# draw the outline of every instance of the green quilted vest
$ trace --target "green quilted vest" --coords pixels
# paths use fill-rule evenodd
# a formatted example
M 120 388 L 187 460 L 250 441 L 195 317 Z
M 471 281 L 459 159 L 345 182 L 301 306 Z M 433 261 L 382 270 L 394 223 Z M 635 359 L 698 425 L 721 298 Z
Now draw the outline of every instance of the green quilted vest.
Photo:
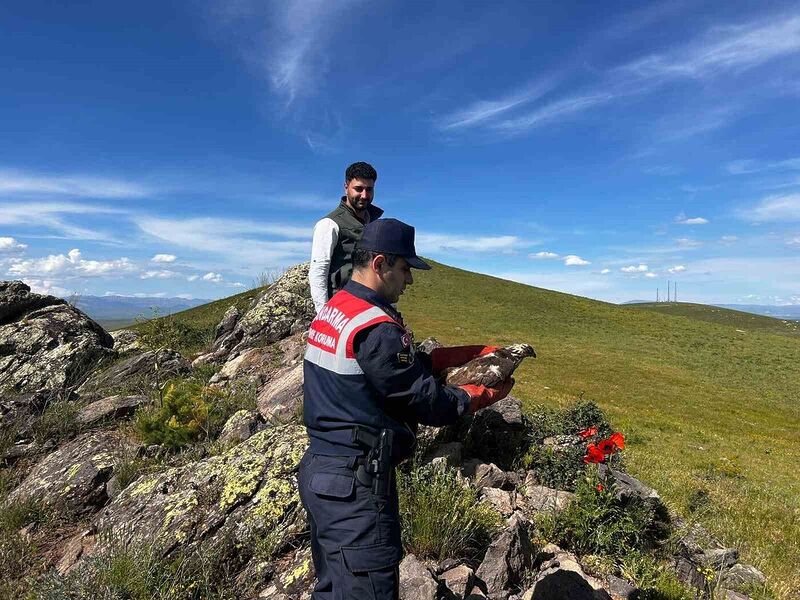
M 345 285 L 350 278 L 353 270 L 352 263 L 353 253 L 356 243 L 361 237 L 365 223 L 358 219 L 347 205 L 344 196 L 338 207 L 325 216 L 331 219 L 339 226 L 338 239 L 331 258 L 328 281 L 328 296 L 330 297 Z M 378 219 L 385 211 L 373 205 L 368 205 L 367 210 L 371 221 Z

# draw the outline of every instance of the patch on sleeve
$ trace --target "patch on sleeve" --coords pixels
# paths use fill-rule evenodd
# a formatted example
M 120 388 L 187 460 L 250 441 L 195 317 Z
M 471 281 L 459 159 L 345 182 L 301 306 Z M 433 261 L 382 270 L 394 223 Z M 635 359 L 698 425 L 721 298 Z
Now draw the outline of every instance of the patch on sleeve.
M 404 348 L 408 348 L 410 347 L 413 340 L 413 334 L 409 331 L 408 331 L 401 337 L 401 342 Z
M 400 365 L 413 365 L 415 358 L 414 353 L 409 351 L 404 352 L 399 352 L 397 355 L 397 363 Z

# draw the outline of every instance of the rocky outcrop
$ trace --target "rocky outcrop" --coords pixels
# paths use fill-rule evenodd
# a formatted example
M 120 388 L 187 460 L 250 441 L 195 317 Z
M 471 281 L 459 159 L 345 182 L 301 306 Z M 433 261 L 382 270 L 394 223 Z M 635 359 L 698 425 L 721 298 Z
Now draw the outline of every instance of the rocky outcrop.
M 510 521 L 508 528 L 497 538 L 490 545 L 476 575 L 485 585 L 489 597 L 499 596 L 508 590 L 520 586 L 524 575 L 533 565 L 536 552 L 528 531 L 528 521 L 516 514 Z
M 302 413 L 303 393 L 303 364 L 285 367 L 275 372 L 271 378 L 258 393 L 257 402 L 259 411 L 268 422 L 287 422 L 296 419 Z
M 401 562 L 399 567 L 400 579 L 400 600 L 437 600 L 438 583 L 429 570 L 412 554 L 408 554 Z
M 104 533 L 95 537 L 90 545 L 83 541 L 84 555 L 101 553 L 108 550 L 110 544 L 145 545 L 164 557 L 181 550 L 218 548 L 228 543 L 234 548 L 252 551 L 259 536 L 282 535 L 287 540 L 304 529 L 304 513 L 300 509 L 294 474 L 307 443 L 305 429 L 298 426 L 283 426 L 260 432 L 221 455 L 159 473 L 141 477 L 131 484 L 92 520 L 92 530 Z M 63 570 L 73 567 L 75 563 L 60 565 Z
M 157 388 L 158 385 L 174 377 L 187 374 L 191 369 L 190 363 L 177 352 L 169 349 L 160 349 L 137 354 L 121 359 L 105 369 L 91 376 L 78 390 L 83 394 L 109 394 L 120 391 L 135 391 L 141 393 L 147 393 Z
M 219 442 L 225 444 L 235 444 L 246 440 L 256 433 L 266 428 L 266 424 L 264 420 L 257 411 L 241 410 L 233 414 L 228 420 L 224 426 L 218 438 Z
M 94 364 L 112 355 L 113 339 L 103 328 L 79 310 L 61 299 L 51 296 L 31 293 L 29 286 L 19 281 L 0 282 L 0 390 L 18 394 L 48 389 L 63 390 L 75 386 L 81 382 Z
M 84 407 L 79 411 L 76 417 L 77 422 L 81 425 L 89 427 L 108 421 L 111 421 L 132 416 L 139 407 L 149 403 L 149 399 L 145 396 L 128 396 L 114 395 L 95 401 Z
M 104 432 L 82 435 L 63 446 L 40 461 L 18 487 L 12 491 L 8 498 L 9 503 L 36 501 L 68 514 L 75 515 L 85 515 L 93 512 L 105 503 L 108 498 L 105 485 L 111 477 L 121 449 L 124 445 L 117 434 Z
M 307 329 L 315 314 L 308 284 L 308 262 L 289 269 L 263 293 L 240 318 L 233 310 L 227 313 L 218 327 L 217 336 L 209 353 L 198 358 L 198 362 L 203 363 L 213 362 L 222 363 L 234 358 L 247 349 L 266 345 Z
M 131 352 L 144 349 L 144 346 L 139 338 L 139 334 L 133 330 L 123 329 L 110 332 L 110 334 L 114 340 L 114 351 L 121 355 Z
M 603 587 L 602 582 L 586 574 L 575 556 L 553 545 L 549 545 L 543 548 L 543 554 L 548 554 L 552 556 L 541 565 L 533 586 L 522 596 L 523 600 L 611 600 L 611 597 Z

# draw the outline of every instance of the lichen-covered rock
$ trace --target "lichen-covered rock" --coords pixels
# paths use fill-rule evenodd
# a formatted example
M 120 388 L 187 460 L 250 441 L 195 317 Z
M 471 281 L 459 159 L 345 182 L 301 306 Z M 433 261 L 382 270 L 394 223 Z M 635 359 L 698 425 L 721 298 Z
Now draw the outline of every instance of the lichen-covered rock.
M 236 357 L 246 349 L 266 345 L 307 329 L 315 315 L 314 305 L 311 299 L 308 281 L 308 262 L 290 269 L 269 287 L 261 297 L 253 303 L 244 315 L 237 319 L 232 328 L 227 324 L 223 326 L 226 320 L 231 321 L 233 317 L 227 313 L 218 329 L 220 335 L 215 339 L 211 352 L 199 358 L 199 362 L 213 362 L 220 363 Z
M 223 547 L 245 554 L 253 551 L 258 539 L 266 535 L 290 538 L 305 529 L 304 513 L 299 502 L 295 472 L 307 444 L 306 430 L 302 426 L 287 425 L 260 432 L 224 453 L 194 463 L 141 477 L 127 487 L 93 519 L 92 527 L 99 532 L 104 532 L 84 554 L 97 554 L 109 550 L 111 542 L 126 545 L 146 545 L 164 557 L 179 550 L 194 549 L 209 551 Z M 273 539 L 278 545 L 285 541 Z M 63 570 L 73 565 L 62 565 Z
M 469 595 L 474 585 L 475 577 L 474 571 L 466 565 L 461 564 L 442 573 L 439 578 L 451 597 L 459 598 L 463 598 Z
M 604 588 L 602 582 L 585 574 L 575 555 L 555 548 L 556 552 L 554 557 L 542 564 L 533 586 L 521 596 L 523 600 L 560 600 L 564 599 L 577 600 L 611 600 L 611 597 Z
M 102 327 L 79 310 L 60 298 L 32 293 L 27 285 L 18 281 L 2 281 L 0 285 L 0 390 L 18 394 L 47 389 L 66 389 L 80 384 L 93 365 L 112 354 L 113 339 Z
M 161 383 L 177 376 L 187 374 L 191 369 L 190 363 L 176 351 L 169 349 L 159 349 L 136 354 L 118 361 L 101 371 L 92 375 L 78 390 L 82 393 L 109 393 L 133 390 L 144 392 L 154 389 Z
M 274 574 L 267 586 L 258 593 L 258 598 L 263 598 L 271 600 L 303 600 L 309 598 L 315 582 L 315 577 L 310 548 L 303 547 L 292 551 L 287 557 L 279 558 L 273 566 Z
M 401 600 L 437 600 L 438 583 L 431 573 L 412 553 L 403 558 L 399 566 L 400 592 L 399 596 Z
M 765 575 L 758 569 L 751 565 L 737 563 L 727 570 L 723 572 L 720 578 L 720 584 L 724 587 L 732 588 L 735 590 L 759 587 L 763 586 L 766 581 Z
M 520 399 L 510 395 L 504 399 L 468 417 L 462 419 L 455 425 L 448 427 L 446 435 L 447 439 L 462 440 L 467 453 L 486 462 L 492 462 L 504 469 L 511 469 L 516 461 L 524 442 L 526 426 L 522 413 Z
M 141 350 L 145 347 L 140 340 L 137 332 L 127 329 L 122 329 L 110 332 L 110 334 L 114 340 L 114 351 L 121 355 L 137 350 Z
M 105 432 L 85 434 L 69 442 L 40 461 L 23 481 L 8 497 L 8 503 L 14 503 L 35 500 L 70 514 L 83 515 L 94 512 L 107 501 L 106 483 L 111 477 L 121 449 L 124 444 L 116 433 Z
M 512 589 L 520 585 L 525 572 L 532 567 L 536 553 L 528 532 L 528 523 L 518 515 L 514 515 L 511 519 L 508 527 L 499 537 L 494 540 L 488 549 L 483 561 L 477 571 L 476 576 L 485 583 L 489 598 L 499 594 L 506 590 Z
M 523 488 L 523 492 L 526 498 L 528 508 L 537 512 L 559 512 L 566 508 L 575 497 L 574 493 L 542 486 L 537 484 L 534 472 L 529 471 L 526 477 L 525 484 Z
M 297 364 L 296 366 L 284 368 L 275 373 L 269 382 L 259 391 L 257 399 L 258 408 L 260 412 L 268 422 L 287 422 L 293 420 L 301 413 L 303 400 L 303 364 Z
M 516 492 L 499 489 L 499 488 L 488 487 L 482 489 L 481 496 L 481 500 L 489 505 L 502 516 L 507 518 L 513 513 L 516 508 L 516 504 L 515 500 Z
M 258 412 L 244 409 L 233 414 L 225 424 L 217 440 L 224 444 L 230 444 L 239 443 L 248 439 L 257 432 L 266 428 L 266 424 L 264 420 Z
M 120 419 L 132 416 L 138 408 L 149 402 L 148 397 L 139 395 L 129 396 L 114 395 L 95 401 L 84 407 L 77 414 L 76 419 L 79 424 L 86 426 L 92 426 L 106 421 Z

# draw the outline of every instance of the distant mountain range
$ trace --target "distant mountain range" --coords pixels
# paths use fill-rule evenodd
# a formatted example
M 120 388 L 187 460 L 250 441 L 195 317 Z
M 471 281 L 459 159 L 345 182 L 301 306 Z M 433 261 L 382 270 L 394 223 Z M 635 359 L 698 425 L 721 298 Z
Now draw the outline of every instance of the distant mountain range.
M 75 306 L 97 321 L 133 321 L 137 318 L 150 318 L 157 314 L 163 316 L 198 306 L 212 301 L 207 299 L 194 299 L 155 297 L 99 296 L 85 295 L 78 298 L 75 302 Z
M 782 319 L 800 320 L 800 305 L 766 305 L 744 304 L 713 304 L 712 306 L 734 310 L 765 316 Z M 639 304 L 650 303 L 653 301 L 641 300 L 630 300 L 622 304 Z

